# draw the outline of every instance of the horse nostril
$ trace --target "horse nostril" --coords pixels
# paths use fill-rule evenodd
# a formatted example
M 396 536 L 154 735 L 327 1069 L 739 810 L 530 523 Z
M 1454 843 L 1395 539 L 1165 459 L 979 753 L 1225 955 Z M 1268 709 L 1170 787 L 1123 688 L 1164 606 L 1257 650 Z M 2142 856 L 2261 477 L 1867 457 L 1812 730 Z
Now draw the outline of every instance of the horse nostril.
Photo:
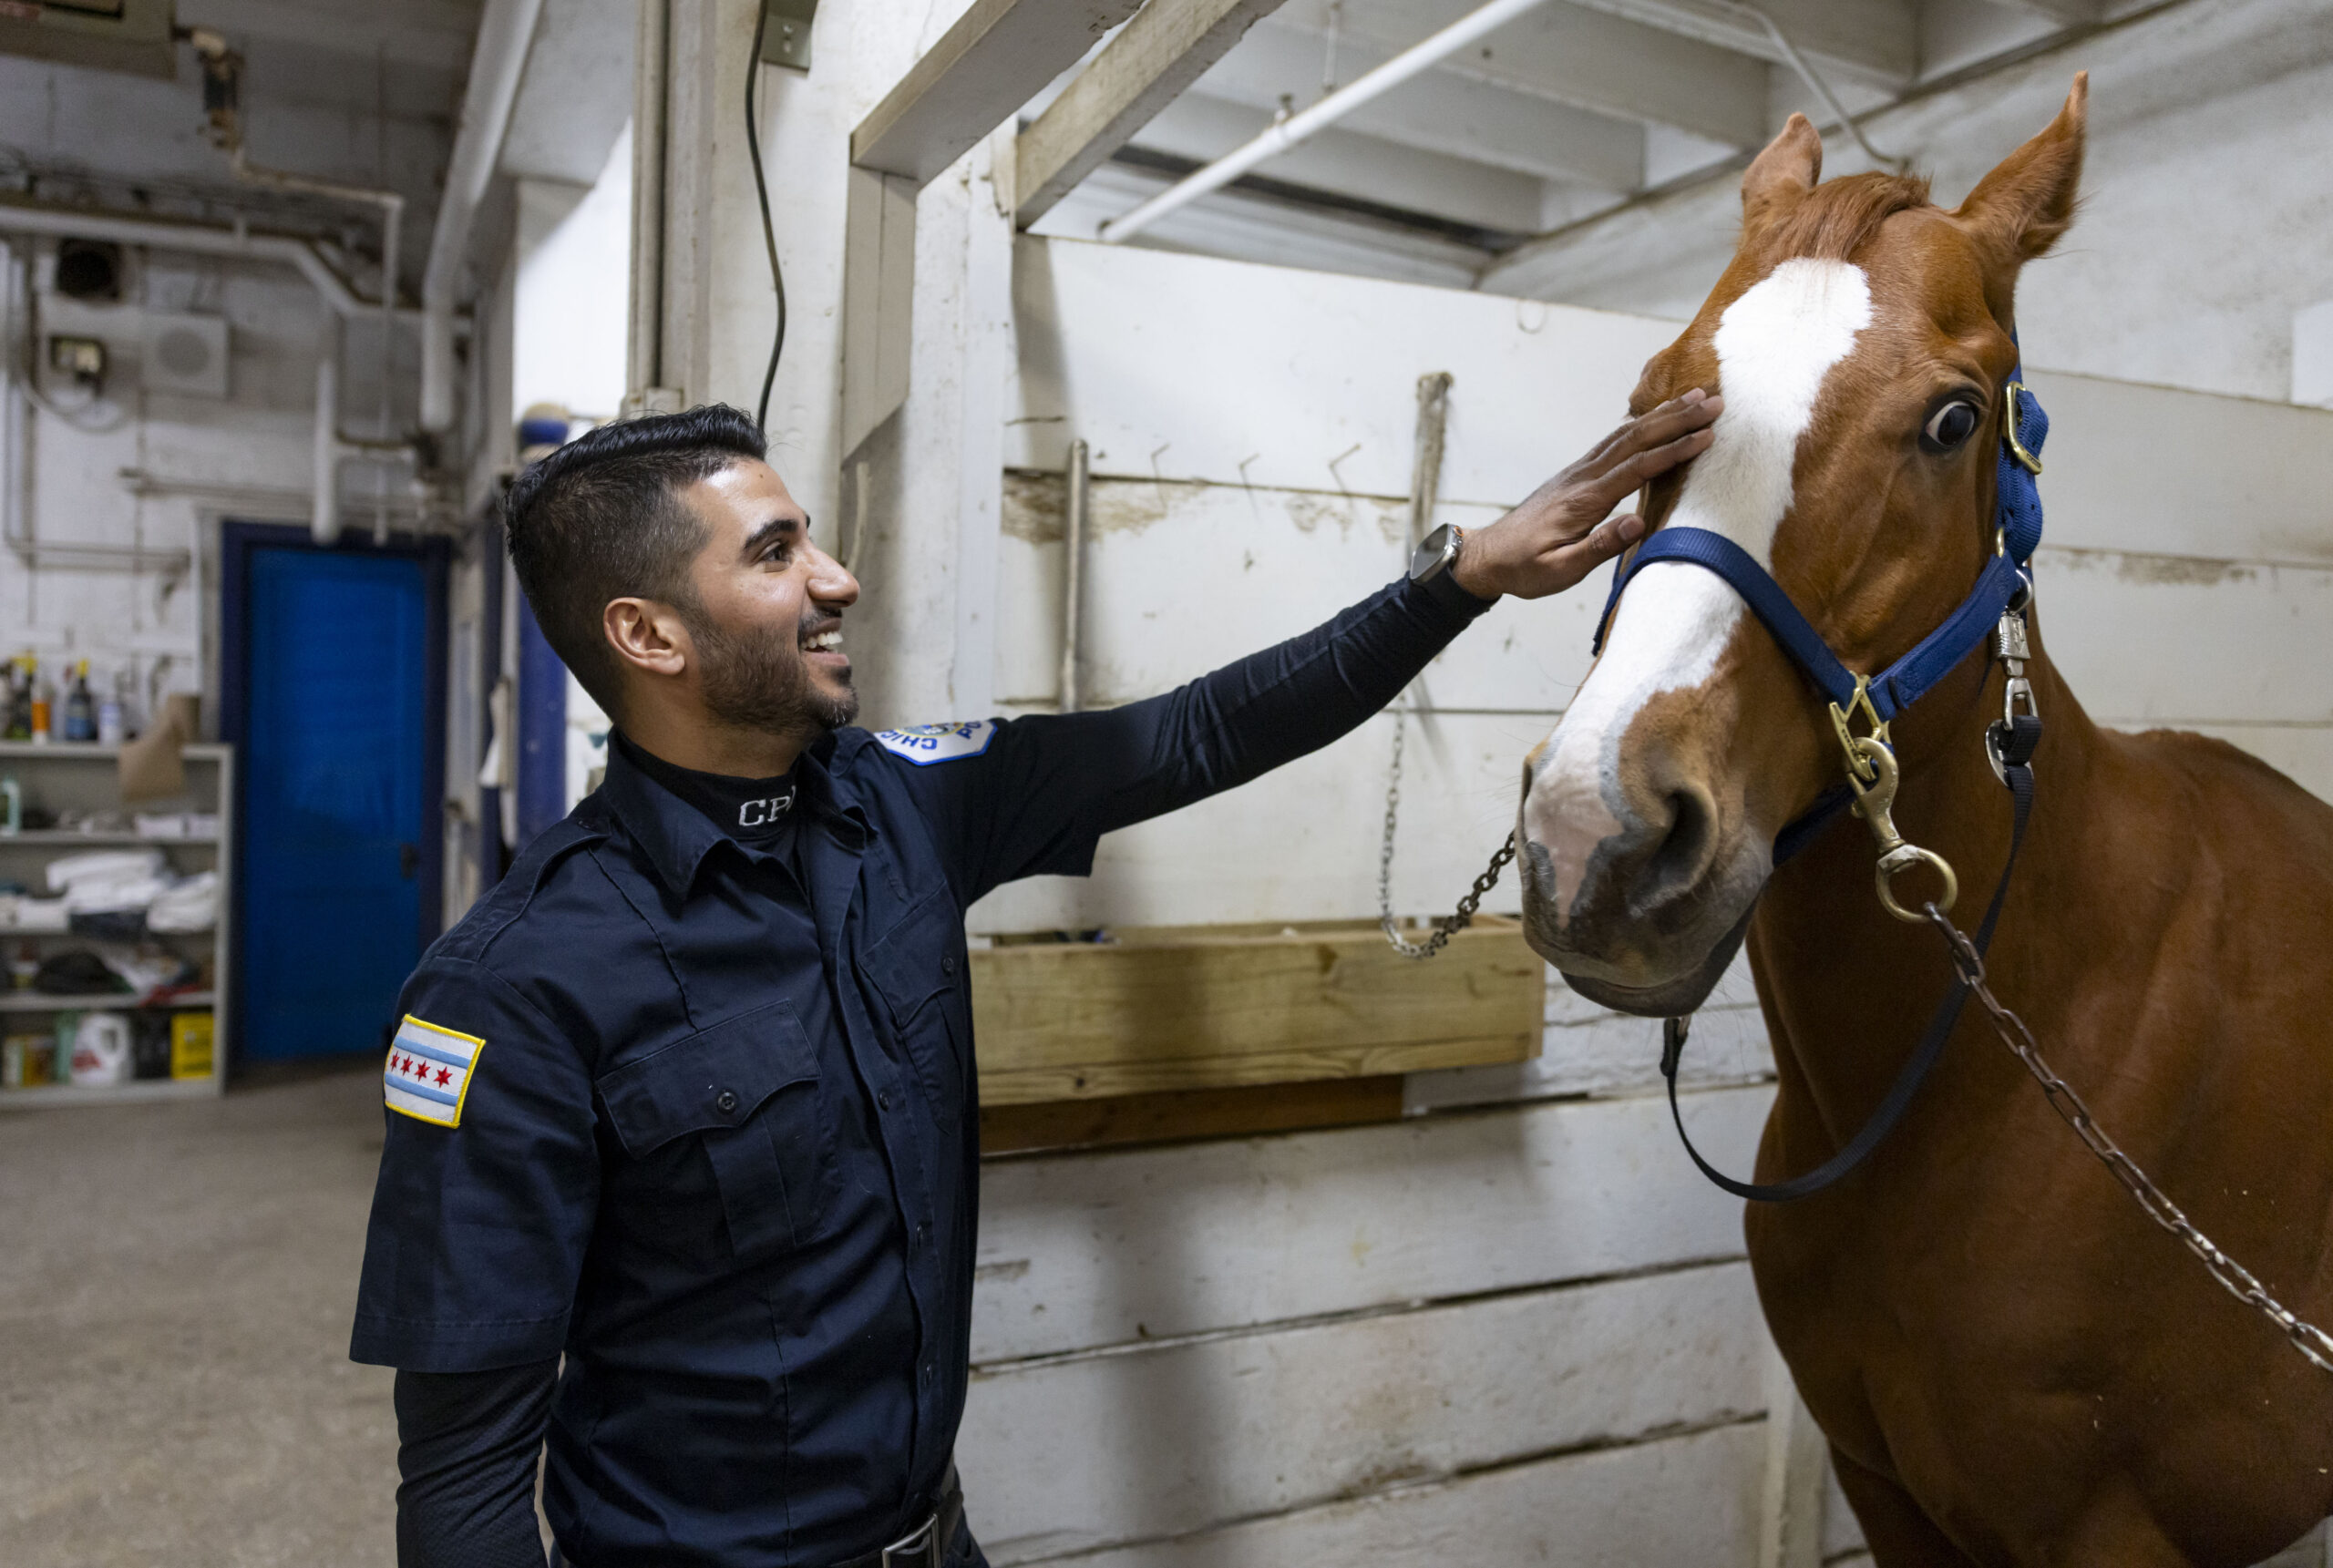
M 1703 877 L 1716 836 L 1716 821 L 1711 804 L 1701 793 L 1677 788 L 1665 798 L 1671 815 L 1668 830 L 1645 864 L 1639 897 L 1645 905 L 1656 905 L 1691 892 Z

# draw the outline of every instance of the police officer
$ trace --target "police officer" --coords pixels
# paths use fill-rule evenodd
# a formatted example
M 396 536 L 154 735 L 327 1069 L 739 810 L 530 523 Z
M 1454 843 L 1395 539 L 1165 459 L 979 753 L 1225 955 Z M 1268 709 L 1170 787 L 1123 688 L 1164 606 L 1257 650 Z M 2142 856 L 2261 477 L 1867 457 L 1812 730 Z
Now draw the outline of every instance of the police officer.
M 977 1182 L 977 1101 L 962 911 L 989 889 L 1021 876 L 1088 873 L 1099 835 L 1202 799 L 1332 741 L 1380 709 L 1498 595 L 1560 592 L 1642 532 L 1639 518 L 1599 519 L 1642 483 L 1705 448 L 1719 404 L 1696 394 L 1629 423 L 1502 519 L 1471 535 L 1438 528 L 1409 575 L 1320 628 L 1156 698 L 1106 711 L 863 732 L 841 635 L 858 585 L 817 546 L 746 416 L 719 405 L 603 426 L 551 454 L 517 480 L 507 509 L 513 567 L 548 641 L 616 723 L 604 784 L 530 847 L 411 976 L 383 1075 L 387 1130 L 364 1263 L 352 1357 L 397 1368 L 399 1556 L 407 1568 L 543 1568 L 534 1506 L 538 1455 L 554 1559 L 583 1568 L 962 1568 L 985 1563 L 968 1529 L 951 1454 L 966 1390 Z

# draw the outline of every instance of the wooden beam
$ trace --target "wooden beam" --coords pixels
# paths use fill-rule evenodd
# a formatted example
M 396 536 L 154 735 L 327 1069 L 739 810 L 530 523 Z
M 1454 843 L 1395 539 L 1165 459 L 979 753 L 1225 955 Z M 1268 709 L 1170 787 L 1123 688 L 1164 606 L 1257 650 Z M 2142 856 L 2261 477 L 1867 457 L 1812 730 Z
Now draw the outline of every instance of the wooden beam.
M 1346 129 L 1550 179 L 1584 184 L 1609 191 L 1631 191 L 1642 181 L 1643 128 L 1639 123 L 1456 74 L 1437 67 L 1362 108 L 1339 123 Z M 1321 36 L 1276 19 L 1259 26 L 1201 80 L 1198 91 L 1272 113 L 1290 86 L 1317 80 L 1323 58 Z M 1339 77 L 1350 81 L 1383 62 L 1394 52 L 1382 44 L 1348 35 L 1337 49 Z M 1257 171 L 1269 178 L 1274 166 L 1268 162 Z
M 854 165 L 910 179 L 920 186 L 945 169 L 1084 55 L 1096 40 L 1135 13 L 1139 0 L 976 0 L 852 133 L 851 159 Z
M 1918 67 L 1918 35 L 1914 8 L 1903 0 L 1760 0 L 1760 5 L 1819 70 L 1866 86 L 1896 91 L 1910 84 Z M 1779 64 L 1783 58 L 1758 22 L 1742 13 L 1701 0 L 1571 0 L 1577 4 Z M 2006 0 L 2009 4 L 2076 5 L 2093 0 Z
M 1388 1075 L 1293 1084 L 1156 1092 L 1099 1099 L 983 1107 L 981 1112 L 981 1145 L 983 1155 L 1222 1138 L 1400 1121 L 1403 1113 L 1403 1077 Z
M 840 452 L 847 458 L 905 401 L 909 382 L 917 185 L 910 178 L 856 168 L 848 170 L 845 240 Z
M 2098 22 L 2102 18 L 2104 7 L 2101 0 L 2003 0 L 2012 8 L 2045 17 L 2068 26 L 2082 26 Z
M 1275 181 L 1489 229 L 1532 234 L 1544 231 L 1546 182 L 1539 178 L 1332 127 L 1270 162 L 1259 174 Z M 1188 159 L 1202 166 L 1254 138 L 1272 122 L 1269 112 L 1191 91 L 1161 110 L 1128 144 L 1132 148 Z
M 1036 220 L 1227 53 L 1257 20 L 1277 9 L 1283 0 L 1151 0 L 1021 137 L 1017 151 L 1018 223 L 1024 228 Z
M 1768 76 L 1764 62 L 1717 45 L 1579 5 L 1550 3 L 1499 29 L 1478 47 L 1463 51 L 1442 63 L 1441 73 L 1536 96 L 1611 117 L 1665 124 L 1740 148 L 1762 147 L 1771 134 L 1766 122 Z M 1474 0 L 1412 0 L 1415 8 L 1393 14 L 1349 3 L 1336 52 L 1339 76 L 1346 78 L 1414 37 L 1420 29 L 1454 23 L 1474 8 Z M 1320 59 L 1328 46 L 1324 31 L 1287 12 L 1269 24 L 1274 35 L 1301 33 L 1303 45 L 1284 68 L 1292 68 L 1306 52 Z

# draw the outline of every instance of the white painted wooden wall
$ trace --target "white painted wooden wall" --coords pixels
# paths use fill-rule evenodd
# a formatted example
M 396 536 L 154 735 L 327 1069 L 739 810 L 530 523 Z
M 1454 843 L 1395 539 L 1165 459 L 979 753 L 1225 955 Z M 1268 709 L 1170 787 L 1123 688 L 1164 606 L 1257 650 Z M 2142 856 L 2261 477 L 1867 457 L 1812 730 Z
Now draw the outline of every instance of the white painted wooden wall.
M 1287 1568 L 1331 1563 L 1756 1563 L 1768 1474 L 1766 1352 L 1732 1204 L 1691 1173 L 1655 1096 L 1656 1026 L 1602 1013 L 1555 985 L 1544 1057 L 1526 1065 L 1413 1075 L 1403 1123 L 1162 1149 L 1002 1160 L 987 1166 L 973 1345 L 976 1378 L 960 1450 L 975 1524 L 999 1565 L 1064 1559 L 1119 1568 Z M 1673 323 L 1146 251 L 1022 240 L 1015 267 L 1019 372 L 997 562 L 995 695 L 1012 709 L 1050 707 L 1059 651 L 1059 479 L 1068 439 L 1088 440 L 1097 477 L 1085 610 L 1089 700 L 1115 702 L 1156 692 L 1321 620 L 1394 577 L 1400 567 L 1417 376 L 1454 374 L 1443 517 L 1487 520 L 1616 423 L 1642 359 L 1674 335 Z M 2332 794 L 2333 582 L 2333 414 L 2036 373 L 2054 420 L 2039 599 L 2049 643 L 2094 714 L 2110 723 L 2206 727 Z M 1095 876 L 1007 888 L 973 910 L 974 930 L 1371 914 L 1391 718 L 1254 786 L 1105 842 Z M 1395 901 L 1408 913 L 1445 909 L 1511 824 L 1523 752 L 1551 726 L 1585 670 L 1600 580 L 1557 601 L 1499 607 L 1427 673 L 1412 738 Z M 1769 1097 L 1770 1061 L 1746 975 L 1734 973 L 1696 1030 L 1687 1116 L 1725 1164 L 1746 1164 Z M 1855 1553 L 1858 1537 L 1834 1496 L 1822 1555 Z

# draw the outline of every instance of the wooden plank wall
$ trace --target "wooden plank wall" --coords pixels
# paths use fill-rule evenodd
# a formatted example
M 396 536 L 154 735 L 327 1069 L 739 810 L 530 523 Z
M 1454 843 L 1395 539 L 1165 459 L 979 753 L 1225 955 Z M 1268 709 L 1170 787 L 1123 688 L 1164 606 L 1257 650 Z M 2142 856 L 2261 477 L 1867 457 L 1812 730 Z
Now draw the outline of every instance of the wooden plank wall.
M 1409 1076 L 1401 1122 L 1166 1146 L 995 1159 L 986 1166 L 970 1405 L 960 1449 L 973 1522 L 999 1565 L 1070 1561 L 1115 1568 L 1296 1568 L 1342 1561 L 1754 1563 L 1765 1475 L 1763 1337 L 1741 1254 L 1740 1210 L 1691 1173 L 1655 1094 L 1656 1026 L 1595 1009 L 1555 983 L 1538 1061 Z M 1485 519 L 1610 425 L 1642 358 L 1675 329 L 1633 318 L 1156 253 L 1024 241 L 1020 264 L 1021 414 L 1010 434 L 996 692 L 1027 711 L 1050 705 L 1058 654 L 1060 452 L 1075 434 L 1096 448 L 1085 669 L 1097 702 L 1143 696 L 1319 621 L 1398 571 L 1415 375 L 1456 372 L 1444 518 Z M 2092 713 L 2114 724 L 2176 723 L 2225 735 L 2333 797 L 2333 688 L 2305 675 L 2333 665 L 2333 415 L 2037 373 L 2056 425 L 2044 486 L 2051 533 L 2039 567 L 2042 632 Z M 1009 888 L 972 912 L 974 930 L 1355 917 L 1371 911 L 1393 720 L 1384 718 L 1253 787 L 1106 841 L 1094 879 Z M 1512 822 L 1520 756 L 1551 727 L 1586 667 L 1593 589 L 1533 606 L 1502 605 L 1428 672 L 1411 734 L 1395 901 L 1405 913 L 1446 908 Z M 1736 969 L 1695 1027 L 1686 1114 L 1718 1160 L 1746 1166 L 1770 1092 L 1771 1064 L 1747 978 Z M 1860 1539 L 1834 1496 L 1823 1555 L 1855 1561 Z

